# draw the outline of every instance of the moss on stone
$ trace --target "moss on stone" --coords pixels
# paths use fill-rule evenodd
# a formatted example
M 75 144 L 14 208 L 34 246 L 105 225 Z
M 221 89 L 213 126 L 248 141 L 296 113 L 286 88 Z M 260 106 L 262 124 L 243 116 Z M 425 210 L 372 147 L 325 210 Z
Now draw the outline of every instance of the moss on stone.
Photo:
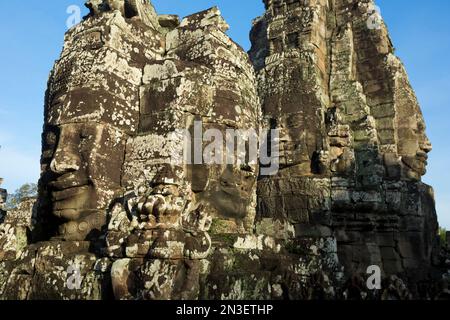
M 212 221 L 210 230 L 210 234 L 222 234 L 227 233 L 228 227 L 228 222 L 222 219 L 214 218 Z
M 284 247 L 288 253 L 305 256 L 303 255 L 308 255 L 309 253 L 308 249 L 302 247 L 297 243 L 293 241 L 286 241 L 284 245 Z
M 212 234 L 212 238 L 213 242 L 220 243 L 218 244 L 224 245 L 228 247 L 233 247 L 233 246 L 236 241 L 238 237 L 237 235 L 228 233 L 223 233 L 219 234 Z

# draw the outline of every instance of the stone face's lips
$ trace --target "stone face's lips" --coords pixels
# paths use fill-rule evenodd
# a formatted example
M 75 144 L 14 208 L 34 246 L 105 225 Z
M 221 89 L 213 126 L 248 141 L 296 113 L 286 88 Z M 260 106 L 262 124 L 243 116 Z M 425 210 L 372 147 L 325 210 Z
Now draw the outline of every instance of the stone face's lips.
M 89 186 L 76 186 L 78 187 L 68 188 L 61 191 L 56 191 L 52 192 L 52 197 L 54 201 L 61 201 L 69 199 L 80 195 L 86 192 L 88 192 L 89 188 Z
M 428 152 L 422 151 L 418 151 L 416 155 L 417 155 L 418 158 L 426 162 L 427 161 L 429 157 L 427 153 Z
M 65 220 L 73 221 L 79 219 L 81 215 L 81 213 L 79 210 L 75 209 L 63 209 L 65 210 L 60 210 L 54 211 L 54 215 L 60 218 L 67 219 Z
M 91 192 L 88 179 L 86 178 L 82 178 L 80 172 L 73 172 L 61 176 L 54 181 L 50 182 L 49 185 L 51 192 L 52 201 L 54 202 L 53 209 L 55 215 L 68 219 L 77 219 L 73 217 L 80 215 L 78 212 L 61 212 L 66 210 L 77 211 L 84 208 L 90 204 L 88 200 L 90 192 Z
M 239 196 L 240 194 L 238 185 L 234 184 L 235 185 L 231 185 L 227 183 L 221 182 L 221 190 L 225 193 L 232 196 Z
M 89 182 L 87 178 L 80 177 L 80 173 L 70 173 L 64 175 L 49 183 L 49 187 L 54 190 L 59 191 L 65 190 L 66 189 L 88 185 Z
M 83 213 L 88 211 L 91 209 L 89 207 L 90 203 L 89 199 L 91 191 L 89 186 L 83 186 L 71 188 L 61 191 L 52 192 L 53 204 L 53 214 L 58 217 L 65 219 L 69 221 L 75 221 L 79 219 Z

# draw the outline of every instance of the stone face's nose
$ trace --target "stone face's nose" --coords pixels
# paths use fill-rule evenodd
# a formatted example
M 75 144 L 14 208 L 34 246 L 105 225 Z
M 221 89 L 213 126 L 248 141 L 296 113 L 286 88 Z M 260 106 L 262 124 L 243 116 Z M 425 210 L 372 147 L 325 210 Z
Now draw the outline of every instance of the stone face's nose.
M 52 160 L 50 166 L 51 171 L 58 174 L 62 174 L 79 170 L 81 166 L 81 161 L 77 148 L 74 144 L 73 136 L 70 131 L 66 128 L 62 128 L 61 131 L 59 141 L 55 152 Z
M 60 150 L 56 152 L 54 157 L 51 162 L 50 167 L 53 173 L 62 174 L 74 171 L 78 171 L 80 167 L 80 163 L 79 158 L 74 155 L 70 153 L 68 153 L 63 150 Z
M 428 153 L 431 152 L 433 148 L 431 143 L 429 139 L 427 138 L 429 137 L 425 137 L 424 143 L 423 141 L 420 145 L 420 147 L 424 152 Z

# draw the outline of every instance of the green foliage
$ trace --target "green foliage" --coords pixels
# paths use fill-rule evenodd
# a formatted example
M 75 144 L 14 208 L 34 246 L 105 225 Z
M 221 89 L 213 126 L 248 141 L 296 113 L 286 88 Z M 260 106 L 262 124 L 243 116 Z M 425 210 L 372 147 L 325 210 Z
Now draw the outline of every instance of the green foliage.
M 20 203 L 22 201 L 27 198 L 36 197 L 37 195 L 37 185 L 34 183 L 28 183 L 23 185 L 12 194 L 8 194 L 8 197 L 5 206 L 7 210 L 15 209 Z
M 439 235 L 441 240 L 441 244 L 443 245 L 447 245 L 446 232 L 448 231 L 444 228 L 439 228 Z
M 213 234 L 221 234 L 226 233 L 227 229 L 227 225 L 223 220 L 215 218 L 213 218 L 212 221 L 210 229 L 210 233 Z
M 294 241 L 286 241 L 285 244 L 285 248 L 289 253 L 299 255 L 308 255 L 308 250 Z

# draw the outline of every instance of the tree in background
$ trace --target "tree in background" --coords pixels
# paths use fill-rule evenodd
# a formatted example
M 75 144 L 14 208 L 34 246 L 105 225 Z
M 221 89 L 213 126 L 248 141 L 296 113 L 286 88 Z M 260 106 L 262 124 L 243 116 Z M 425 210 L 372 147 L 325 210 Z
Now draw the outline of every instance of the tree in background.
M 447 239 L 446 238 L 446 232 L 447 232 L 445 228 L 441 228 L 440 226 L 439 231 L 439 235 L 441 240 L 441 244 L 445 246 L 446 244 Z
M 27 183 L 23 185 L 12 194 L 8 194 L 8 196 L 7 201 L 5 206 L 7 210 L 10 210 L 16 208 L 20 202 L 27 198 L 37 197 L 37 184 L 33 183 Z

